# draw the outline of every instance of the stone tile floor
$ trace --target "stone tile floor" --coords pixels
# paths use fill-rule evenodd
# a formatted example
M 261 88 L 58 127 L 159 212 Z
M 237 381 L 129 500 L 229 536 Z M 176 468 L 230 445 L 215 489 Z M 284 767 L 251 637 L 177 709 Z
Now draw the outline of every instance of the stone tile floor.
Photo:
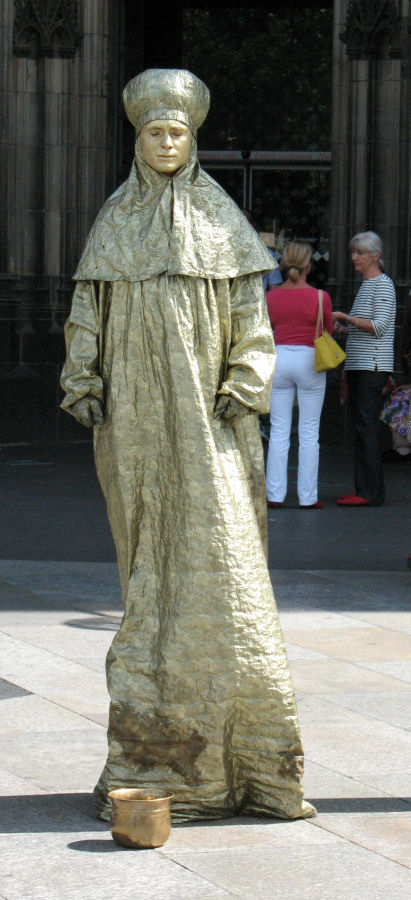
M 146 900 L 216 900 L 221 897 L 254 900 L 312 898 L 318 900 L 411 898 L 411 571 L 272 571 L 272 576 L 292 667 L 306 757 L 305 791 L 318 808 L 318 818 L 290 823 L 267 819 L 240 818 L 174 827 L 166 845 L 155 851 L 126 851 L 114 845 L 107 824 L 95 820 L 91 792 L 105 760 L 108 701 L 104 671 L 105 654 L 122 615 L 114 563 L 0 560 L 0 899 L 5 900 L 100 897 Z

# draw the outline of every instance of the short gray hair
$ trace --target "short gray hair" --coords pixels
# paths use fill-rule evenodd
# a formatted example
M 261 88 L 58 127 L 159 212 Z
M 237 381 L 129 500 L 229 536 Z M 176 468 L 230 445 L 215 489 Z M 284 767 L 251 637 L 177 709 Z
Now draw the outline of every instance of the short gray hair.
M 372 231 L 366 231 L 355 235 L 349 242 L 350 250 L 357 249 L 364 252 L 369 252 L 372 256 L 379 252 L 381 255 L 378 264 L 381 270 L 384 271 L 384 265 L 382 257 L 382 252 L 383 248 L 382 241 L 379 235 Z

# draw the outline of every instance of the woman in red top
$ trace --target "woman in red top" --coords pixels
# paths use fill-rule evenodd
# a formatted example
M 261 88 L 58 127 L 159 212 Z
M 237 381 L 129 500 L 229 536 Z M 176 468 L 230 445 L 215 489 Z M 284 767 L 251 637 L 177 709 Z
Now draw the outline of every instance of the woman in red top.
M 268 507 L 282 506 L 287 492 L 287 468 L 293 408 L 296 390 L 299 409 L 299 451 L 297 488 L 300 507 L 305 509 L 322 508 L 322 504 L 318 501 L 319 427 L 326 386 L 326 372 L 315 372 L 314 347 L 318 309 L 318 291 L 307 284 L 306 280 L 311 266 L 312 247 L 304 242 L 289 242 L 280 261 L 287 280 L 281 285 L 267 292 L 268 311 L 274 334 L 277 351 L 277 361 L 272 387 L 270 409 L 270 420 L 271 426 L 266 475 Z M 324 291 L 323 298 L 324 328 L 332 334 L 332 307 L 329 295 Z

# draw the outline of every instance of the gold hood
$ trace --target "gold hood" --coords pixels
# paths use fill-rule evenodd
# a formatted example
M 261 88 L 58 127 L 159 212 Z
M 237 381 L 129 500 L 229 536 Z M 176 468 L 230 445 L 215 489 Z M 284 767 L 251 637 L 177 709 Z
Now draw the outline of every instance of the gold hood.
M 200 167 L 197 157 L 197 145 L 194 137 L 188 162 L 172 177 L 158 173 L 143 160 L 137 137 L 135 157 L 129 177 L 104 204 L 90 232 L 83 255 L 74 276 L 74 280 L 117 281 L 141 281 L 163 273 L 215 279 L 228 278 L 272 270 L 273 259 L 253 228 L 227 193 Z

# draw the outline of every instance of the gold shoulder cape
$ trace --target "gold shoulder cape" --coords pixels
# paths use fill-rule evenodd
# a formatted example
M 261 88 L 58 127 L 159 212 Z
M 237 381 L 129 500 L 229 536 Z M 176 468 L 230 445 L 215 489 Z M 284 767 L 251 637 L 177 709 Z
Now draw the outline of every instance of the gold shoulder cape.
M 231 278 L 241 275 L 268 271 L 273 268 L 273 259 L 260 239 L 232 199 L 199 165 L 196 155 L 196 144 L 193 138 L 193 146 L 188 163 L 172 178 L 157 173 L 142 160 L 137 141 L 136 154 L 129 177 L 107 201 L 100 212 L 91 230 L 84 252 L 74 276 L 76 280 L 114 281 L 123 280 L 131 281 L 144 280 L 162 273 L 207 278 Z

